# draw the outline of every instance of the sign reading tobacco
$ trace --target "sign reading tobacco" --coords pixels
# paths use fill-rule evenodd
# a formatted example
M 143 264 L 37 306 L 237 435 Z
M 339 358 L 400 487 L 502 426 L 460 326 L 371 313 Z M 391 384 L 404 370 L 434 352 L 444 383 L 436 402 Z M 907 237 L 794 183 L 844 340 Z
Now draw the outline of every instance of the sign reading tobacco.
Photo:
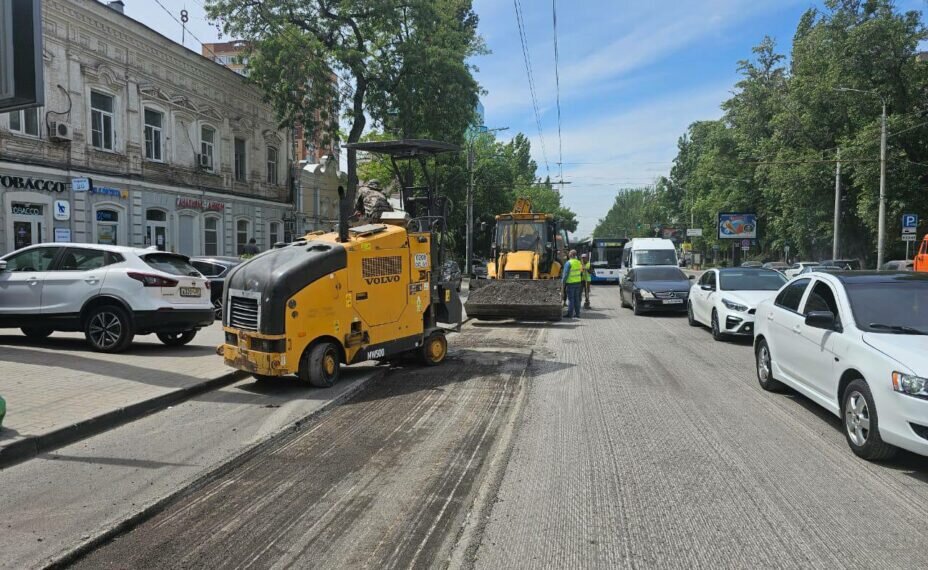
M 0 176 L 0 186 L 10 189 L 35 190 L 63 193 L 67 188 L 67 183 L 28 177 L 10 176 Z
M 179 208 L 204 210 L 223 211 L 225 207 L 224 203 L 220 202 L 204 200 L 196 198 L 182 197 L 176 197 L 176 207 Z

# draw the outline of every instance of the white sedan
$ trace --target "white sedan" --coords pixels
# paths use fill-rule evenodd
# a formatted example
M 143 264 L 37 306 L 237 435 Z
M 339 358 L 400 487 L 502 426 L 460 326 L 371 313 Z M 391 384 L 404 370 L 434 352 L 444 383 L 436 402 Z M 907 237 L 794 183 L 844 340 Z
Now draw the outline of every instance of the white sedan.
M 694 326 L 704 325 L 710 327 L 714 340 L 723 340 L 730 336 L 753 336 L 756 306 L 762 301 L 773 297 L 788 280 L 781 274 L 775 270 L 756 268 L 730 268 L 707 270 L 691 288 L 687 309 L 689 325 Z
M 820 265 L 818 262 L 812 262 L 807 261 L 803 262 L 799 262 L 795 263 L 783 272 L 789 278 L 795 277 L 801 273 L 807 272 L 807 268 L 813 268 Z
M 842 419 L 847 442 L 855 454 L 870 461 L 892 457 L 897 447 L 928 456 L 928 275 L 905 272 L 857 272 L 834 274 L 814 273 L 794 279 L 772 300 L 763 302 L 758 308 L 754 346 L 758 381 L 764 390 L 779 391 L 788 385 Z

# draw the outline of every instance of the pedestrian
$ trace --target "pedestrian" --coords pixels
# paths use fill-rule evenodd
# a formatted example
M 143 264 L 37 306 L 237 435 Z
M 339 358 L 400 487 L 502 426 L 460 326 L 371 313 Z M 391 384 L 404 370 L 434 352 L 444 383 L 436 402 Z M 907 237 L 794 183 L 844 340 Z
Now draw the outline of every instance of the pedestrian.
M 591 263 L 590 265 L 588 253 L 581 254 L 582 276 L 582 288 L 584 296 L 584 300 L 583 309 L 591 309 L 590 300 L 590 294 L 592 274 Z
M 394 211 L 388 200 L 382 191 L 378 180 L 370 180 L 358 188 L 354 215 L 362 224 L 379 222 L 382 213 Z
M 256 244 L 256 238 L 251 238 L 247 244 L 243 247 L 242 254 L 244 256 L 253 256 L 259 254 L 260 250 Z
M 570 250 L 567 262 L 564 267 L 562 275 L 562 280 L 567 293 L 568 309 L 567 318 L 580 317 L 581 288 L 582 280 L 582 264 L 577 258 L 577 254 L 576 250 Z

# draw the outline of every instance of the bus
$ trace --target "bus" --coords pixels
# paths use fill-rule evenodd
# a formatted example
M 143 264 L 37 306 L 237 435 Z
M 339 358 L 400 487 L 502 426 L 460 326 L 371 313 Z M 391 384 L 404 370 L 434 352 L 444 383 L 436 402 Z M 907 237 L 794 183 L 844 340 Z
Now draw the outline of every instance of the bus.
M 625 238 L 589 238 L 575 245 L 579 254 L 589 253 L 592 273 L 592 283 L 618 283 L 620 279 L 620 272 L 623 250 L 625 245 L 629 240 Z

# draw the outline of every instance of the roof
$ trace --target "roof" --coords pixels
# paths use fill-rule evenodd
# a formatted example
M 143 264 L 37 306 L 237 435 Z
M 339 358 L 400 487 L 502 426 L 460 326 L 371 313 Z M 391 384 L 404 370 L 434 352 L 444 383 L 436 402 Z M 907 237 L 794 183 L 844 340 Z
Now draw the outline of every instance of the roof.
M 351 143 L 345 145 L 345 148 L 380 154 L 384 154 L 399 158 L 412 158 L 418 156 L 432 156 L 448 152 L 456 152 L 461 150 L 459 146 L 455 144 L 426 139 L 405 139 L 401 140 Z
M 717 268 L 718 273 L 724 273 L 737 272 L 742 273 L 746 271 L 750 272 L 763 273 L 780 273 L 772 269 L 759 266 L 749 266 L 747 267 L 739 267 Z
M 846 271 L 842 272 L 829 273 L 846 285 L 849 284 L 874 283 L 889 283 L 899 281 L 909 281 L 928 282 L 928 273 L 917 273 L 909 271 Z

